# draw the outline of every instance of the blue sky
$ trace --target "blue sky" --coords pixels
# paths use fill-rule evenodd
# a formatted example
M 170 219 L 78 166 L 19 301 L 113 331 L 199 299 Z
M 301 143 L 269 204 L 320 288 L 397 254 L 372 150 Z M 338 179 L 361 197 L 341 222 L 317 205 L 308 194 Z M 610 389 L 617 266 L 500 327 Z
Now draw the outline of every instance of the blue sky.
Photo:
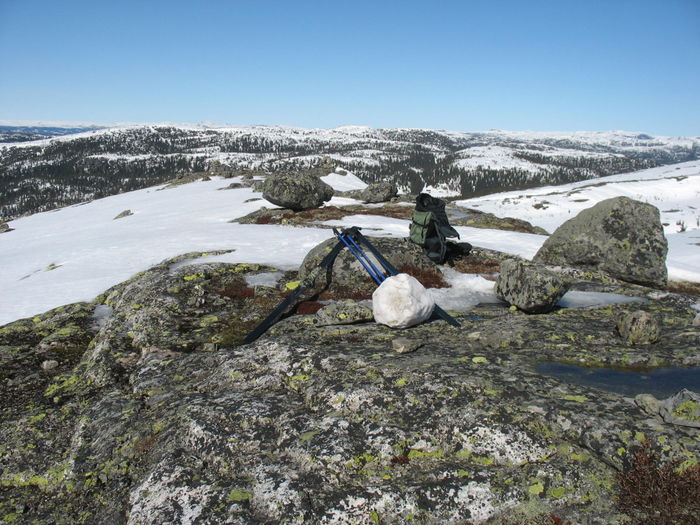
M 415 127 L 468 131 L 492 129 L 560 131 L 621 129 L 663 135 L 700 135 L 700 0 L 579 0 L 347 1 L 317 0 L 143 1 L 0 0 L 0 120 L 95 122 L 161 122 L 289 125 L 324 128 L 354 124 L 381 127 Z

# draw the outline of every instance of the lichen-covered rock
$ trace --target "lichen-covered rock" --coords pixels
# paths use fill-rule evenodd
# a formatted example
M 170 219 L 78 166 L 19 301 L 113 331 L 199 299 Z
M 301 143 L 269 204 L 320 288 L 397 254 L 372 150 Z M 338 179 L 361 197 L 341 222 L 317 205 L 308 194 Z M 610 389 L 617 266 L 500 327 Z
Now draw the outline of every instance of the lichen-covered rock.
M 399 354 L 404 354 L 412 352 L 416 350 L 422 346 L 424 342 L 420 340 L 411 339 L 406 337 L 398 337 L 392 340 L 392 348 Z
M 495 304 L 481 305 L 459 316 L 461 329 L 437 320 L 412 327 L 407 338 L 424 343 L 410 353 L 398 354 L 394 348 L 396 332 L 376 323 L 318 326 L 315 315 L 293 315 L 277 324 L 252 345 L 240 345 L 238 335 L 278 304 L 285 292 L 260 285 L 253 290 L 246 283 L 270 269 L 254 265 L 188 264 L 189 256 L 177 264 L 168 261 L 110 290 L 93 304 L 80 303 L 0 327 L 0 375 L 0 390 L 0 520 L 12 523 L 143 524 L 150 523 L 522 523 L 550 523 L 553 514 L 573 523 L 608 524 L 623 519 L 615 505 L 617 475 L 643 441 L 650 440 L 663 461 L 680 459 L 690 465 L 700 457 L 697 427 L 663 424 L 660 414 L 644 412 L 624 396 L 538 374 L 535 360 L 558 360 L 621 366 L 638 353 L 613 333 L 615 309 L 608 306 L 581 309 L 561 308 L 556 313 L 533 316 Z M 662 314 L 664 344 L 645 347 L 646 365 L 679 365 L 697 354 L 698 327 L 692 326 L 694 298 L 671 293 L 645 302 L 644 309 Z M 682 401 L 669 408 L 678 416 L 696 418 L 695 406 Z M 594 290 L 647 295 L 648 289 L 602 285 Z M 60 362 L 57 370 L 40 370 L 47 358 Z M 621 311 L 635 311 L 639 305 L 619 305 Z M 296 275 L 284 274 L 280 288 Z
M 359 198 L 366 203 L 379 203 L 388 201 L 397 195 L 398 191 L 395 184 L 388 182 L 380 182 L 368 185 L 367 187 L 359 192 Z
M 319 207 L 333 197 L 334 192 L 333 188 L 324 182 L 318 177 L 307 173 L 295 173 L 293 174 L 277 174 L 269 175 L 265 180 L 263 187 L 263 197 L 271 203 L 296 211 Z
M 648 344 L 657 342 L 661 334 L 661 327 L 658 317 L 650 313 L 643 310 L 636 310 L 636 311 L 624 314 L 619 316 L 616 323 L 618 333 L 630 344 Z
M 336 301 L 319 309 L 316 316 L 318 326 L 338 325 L 351 324 L 359 322 L 368 322 L 373 320 L 372 310 L 366 306 L 352 300 Z
M 658 287 L 665 287 L 667 280 L 667 270 L 665 260 L 668 249 L 658 208 L 623 196 L 602 201 L 561 225 L 544 243 L 533 259 L 536 262 L 553 265 L 571 266 L 604 271 L 624 281 Z
M 133 212 L 130 210 L 128 209 L 121 212 L 116 216 L 114 217 L 114 221 L 115 220 L 127 217 L 133 215 Z
M 569 282 L 560 274 L 552 271 L 542 266 L 515 259 L 504 260 L 500 265 L 500 273 L 496 281 L 495 291 L 499 298 L 528 313 L 544 313 L 553 310 L 558 302 L 568 290 Z
M 644 412 L 648 415 L 654 417 L 659 416 L 662 407 L 662 403 L 654 396 L 650 394 L 646 394 L 638 394 L 634 399 L 636 405 Z
M 401 272 L 413 275 L 427 287 L 444 286 L 442 274 L 437 266 L 423 253 L 421 248 L 404 238 L 396 238 L 374 237 L 367 236 L 368 239 L 387 260 Z M 369 298 L 377 286 L 364 268 L 348 249 L 344 248 L 338 255 L 331 269 L 328 273 L 329 293 L 342 297 Z M 339 240 L 334 237 L 323 242 L 312 249 L 304 259 L 299 271 L 300 278 L 304 279 L 314 270 L 325 256 Z M 382 265 L 365 249 L 376 268 L 382 270 Z
M 460 209 L 460 217 L 450 218 L 451 226 L 465 226 L 477 228 L 494 229 L 509 231 L 513 231 L 543 235 L 550 235 L 547 231 L 524 220 L 510 217 L 498 217 L 493 214 L 473 209 L 466 210 Z M 448 215 L 450 211 L 448 208 Z M 466 213 L 466 216 L 462 215 Z
M 700 428 L 700 393 L 694 392 L 687 389 L 682 389 L 681 391 L 663 401 L 660 412 L 664 420 L 668 423 L 696 428 Z

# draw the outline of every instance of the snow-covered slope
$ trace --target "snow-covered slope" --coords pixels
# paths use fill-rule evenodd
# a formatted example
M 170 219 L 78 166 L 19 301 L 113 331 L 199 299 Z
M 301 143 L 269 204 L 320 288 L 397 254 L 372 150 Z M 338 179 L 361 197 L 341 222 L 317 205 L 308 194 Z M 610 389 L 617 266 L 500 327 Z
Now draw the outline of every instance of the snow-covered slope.
M 684 163 L 659 167 L 641 171 L 559 186 L 548 186 L 527 190 L 499 193 L 478 198 L 456 201 L 457 205 L 495 214 L 502 217 L 513 217 L 525 220 L 548 231 L 552 232 L 565 221 L 587 208 L 605 199 L 618 196 L 624 196 L 654 205 L 660 210 L 661 220 L 670 245 L 668 261 L 670 279 L 698 281 L 700 273 L 700 160 Z
M 106 289 L 165 259 L 186 253 L 228 250 L 227 254 L 203 257 L 197 261 L 216 261 L 261 263 L 284 269 L 297 268 L 311 247 L 333 235 L 329 229 L 262 225 L 245 225 L 228 222 L 269 204 L 249 188 L 223 190 L 235 180 L 214 178 L 167 189 L 157 187 L 121 194 L 83 204 L 28 216 L 11 222 L 12 231 L 0 235 L 0 325 L 71 302 L 91 300 Z M 669 225 L 666 233 L 670 243 L 668 262 L 670 278 L 700 282 L 700 230 L 697 223 L 700 205 L 700 161 L 601 179 L 594 185 L 582 183 L 492 196 L 459 202 L 464 206 L 529 220 L 551 230 L 581 209 L 613 195 L 626 195 L 650 202 L 660 208 Z M 544 240 L 544 236 L 459 227 L 461 237 L 475 245 L 532 257 Z M 398 219 L 363 215 L 347 217 L 331 224 L 343 226 L 358 225 L 366 228 L 369 235 L 407 236 L 409 223 Z M 357 188 L 363 183 L 351 174 L 345 177 L 335 174 L 325 179 L 338 189 Z M 683 218 L 688 231 L 677 234 L 676 218 Z M 484 292 L 484 280 L 472 282 L 476 292 Z M 128 208 L 134 214 L 115 221 L 116 216 Z M 347 205 L 348 199 L 333 199 L 331 205 Z
M 585 181 L 559 186 L 547 186 L 533 189 L 500 193 L 477 198 L 455 201 L 458 205 L 496 214 L 524 219 L 551 232 L 565 220 L 576 215 L 580 211 L 602 200 L 617 196 L 624 196 L 652 204 L 659 208 L 665 233 L 669 234 L 687 230 L 698 230 L 700 226 L 700 160 L 674 165 L 664 166 L 636 172 L 605 177 L 594 181 Z

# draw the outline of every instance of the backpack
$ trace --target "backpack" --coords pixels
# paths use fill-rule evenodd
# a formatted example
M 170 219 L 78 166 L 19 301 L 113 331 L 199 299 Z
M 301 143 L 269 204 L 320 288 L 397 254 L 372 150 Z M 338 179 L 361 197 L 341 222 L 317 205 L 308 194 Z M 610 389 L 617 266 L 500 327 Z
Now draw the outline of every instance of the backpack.
M 422 192 L 416 199 L 416 207 L 413 214 L 410 229 L 409 239 L 422 247 L 425 254 L 432 260 L 438 264 L 444 263 L 446 258 L 447 244 L 446 238 L 451 237 L 459 238 L 459 234 L 449 223 L 445 210 L 446 202 Z

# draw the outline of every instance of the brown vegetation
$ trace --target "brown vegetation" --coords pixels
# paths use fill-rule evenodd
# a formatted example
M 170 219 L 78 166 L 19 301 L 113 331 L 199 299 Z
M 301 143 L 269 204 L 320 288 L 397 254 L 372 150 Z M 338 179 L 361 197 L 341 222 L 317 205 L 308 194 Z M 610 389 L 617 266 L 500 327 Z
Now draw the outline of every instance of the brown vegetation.
M 236 284 L 230 285 L 223 289 L 218 292 L 221 295 L 233 299 L 244 299 L 253 298 L 255 294 L 254 288 L 250 287 L 245 282 L 241 280 L 241 282 Z
M 619 510 L 632 518 L 634 524 L 661 525 L 681 524 L 690 525 L 700 525 L 700 465 L 694 464 L 684 467 L 682 459 L 678 458 L 662 464 L 654 451 L 648 439 L 631 457 L 629 466 L 617 474 L 618 492 L 617 503 Z
M 299 304 L 296 308 L 296 314 L 303 315 L 311 315 L 317 313 L 324 305 L 323 303 L 316 301 L 307 301 Z
M 681 293 L 695 295 L 700 296 L 700 283 L 695 282 L 681 281 L 669 281 L 667 285 L 667 289 L 672 292 L 677 293 Z
M 373 208 L 366 208 L 362 206 L 349 206 L 340 208 L 336 206 L 327 206 L 296 212 L 289 210 L 268 210 L 264 213 L 257 216 L 254 221 L 257 224 L 280 224 L 284 223 L 298 225 L 304 225 L 312 223 L 333 220 L 338 220 L 350 215 L 376 215 L 408 220 L 412 217 L 413 208 L 408 206 L 386 205 L 385 206 Z
M 417 279 L 425 288 L 446 288 L 450 286 L 444 279 L 441 272 L 423 269 L 412 265 L 403 265 L 396 269 L 401 273 L 405 273 L 410 275 Z

